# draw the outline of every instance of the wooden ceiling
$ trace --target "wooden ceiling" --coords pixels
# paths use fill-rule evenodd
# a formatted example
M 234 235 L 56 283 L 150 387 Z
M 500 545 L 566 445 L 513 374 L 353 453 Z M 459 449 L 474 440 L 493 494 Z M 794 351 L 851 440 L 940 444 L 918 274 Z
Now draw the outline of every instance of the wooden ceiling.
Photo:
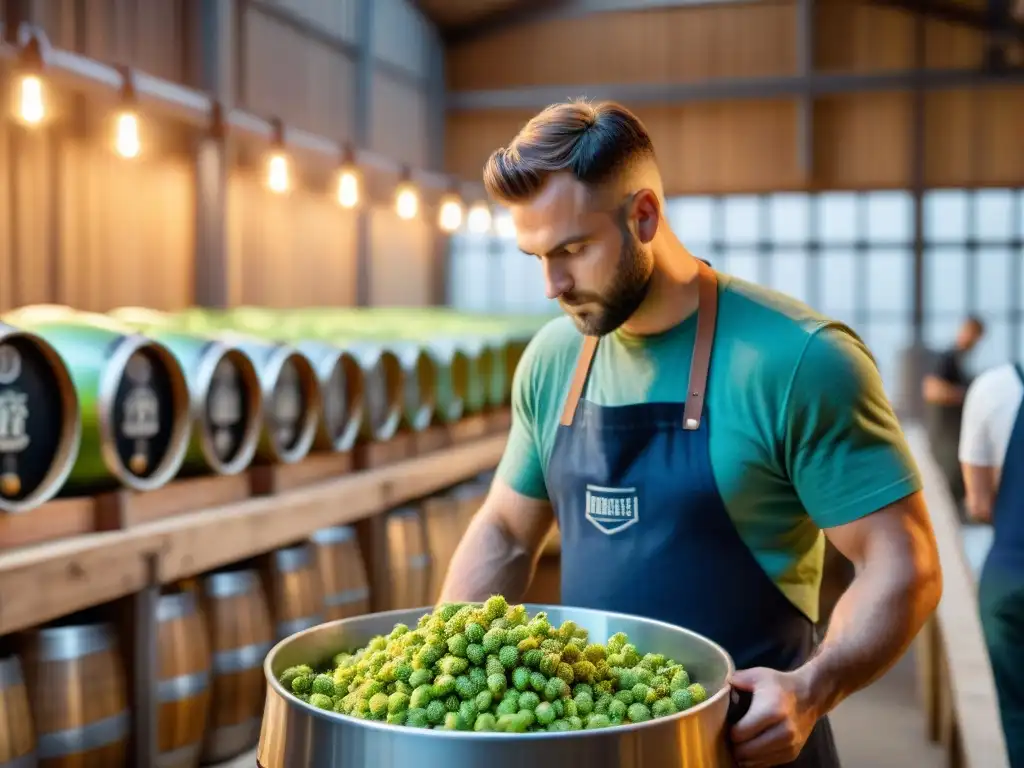
M 495 15 L 507 12 L 522 4 L 522 0 L 417 0 L 417 4 L 428 17 L 443 30 L 462 29 L 489 19 Z

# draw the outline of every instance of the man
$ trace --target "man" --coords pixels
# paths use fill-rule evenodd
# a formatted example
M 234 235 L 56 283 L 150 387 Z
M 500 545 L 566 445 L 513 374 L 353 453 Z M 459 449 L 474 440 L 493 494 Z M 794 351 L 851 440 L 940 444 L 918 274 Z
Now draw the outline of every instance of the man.
M 526 590 L 541 548 L 556 519 L 561 534 L 563 604 L 648 616 L 693 629 L 724 645 L 739 666 L 733 685 L 753 693 L 750 709 L 731 730 L 735 756 L 742 766 L 838 766 L 826 715 L 843 698 L 877 678 L 902 654 L 939 599 L 941 580 L 936 550 L 916 471 L 870 355 L 855 335 L 792 299 L 716 272 L 687 252 L 665 220 L 665 197 L 650 138 L 637 117 L 616 104 L 567 103 L 548 108 L 528 123 L 508 148 L 493 153 L 483 173 L 489 194 L 510 208 L 521 249 L 542 262 L 548 298 L 557 299 L 569 317 L 553 320 L 534 337 L 515 372 L 512 431 L 495 482 L 452 559 L 441 600 L 480 600 L 495 592 L 516 599 Z M 832 615 L 828 634 L 815 653 L 813 625 L 817 612 L 823 545 L 822 528 L 858 573 Z
M 968 317 L 959 329 L 953 346 L 936 356 L 932 371 L 923 379 L 923 395 L 927 410 L 926 422 L 932 454 L 945 477 L 958 508 L 962 506 L 964 499 L 964 489 L 957 455 L 963 400 L 969 380 L 963 366 L 963 359 L 969 351 L 973 349 L 984 334 L 984 325 L 977 317 Z
M 993 523 L 993 541 L 983 568 L 979 585 L 979 608 L 998 693 L 1002 723 L 1012 768 L 1024 768 L 1024 667 L 1021 663 L 1021 649 L 1024 645 L 1024 407 L 1024 369 L 1020 364 L 999 366 L 983 373 L 969 387 L 965 398 L 959 455 L 962 465 L 968 515 L 979 523 Z

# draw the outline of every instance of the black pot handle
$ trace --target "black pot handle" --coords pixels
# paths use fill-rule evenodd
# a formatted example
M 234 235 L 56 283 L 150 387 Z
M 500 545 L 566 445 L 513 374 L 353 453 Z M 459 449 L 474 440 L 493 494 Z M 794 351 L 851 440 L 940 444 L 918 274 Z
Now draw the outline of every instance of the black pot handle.
M 732 687 L 730 693 L 730 697 L 729 706 L 727 712 L 727 721 L 730 725 L 734 725 L 747 714 L 750 708 L 753 696 L 752 692 Z

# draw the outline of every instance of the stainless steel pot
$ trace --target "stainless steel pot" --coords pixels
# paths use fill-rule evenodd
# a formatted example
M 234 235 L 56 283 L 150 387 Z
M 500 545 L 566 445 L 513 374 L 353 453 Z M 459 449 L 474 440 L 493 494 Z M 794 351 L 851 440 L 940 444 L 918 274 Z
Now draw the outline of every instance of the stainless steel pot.
M 616 632 L 625 632 L 641 652 L 661 653 L 685 665 L 693 680 L 702 683 L 710 695 L 705 702 L 682 713 L 644 723 L 588 731 L 516 734 L 446 731 L 394 726 L 317 709 L 286 693 L 277 678 L 289 666 L 327 660 L 340 651 L 362 647 L 374 636 L 388 633 L 397 622 L 413 626 L 431 607 L 368 615 L 320 625 L 287 638 L 276 645 L 264 660 L 264 671 L 269 683 L 257 759 L 259 768 L 541 768 L 579 765 L 588 768 L 723 768 L 733 765 L 725 739 L 726 722 L 737 722 L 749 706 L 750 695 L 735 691 L 728 685 L 735 668 L 727 651 L 699 634 L 660 622 L 626 615 L 557 606 L 526 605 L 530 614 L 545 610 L 554 625 L 570 619 L 589 631 L 594 641 L 603 642 Z

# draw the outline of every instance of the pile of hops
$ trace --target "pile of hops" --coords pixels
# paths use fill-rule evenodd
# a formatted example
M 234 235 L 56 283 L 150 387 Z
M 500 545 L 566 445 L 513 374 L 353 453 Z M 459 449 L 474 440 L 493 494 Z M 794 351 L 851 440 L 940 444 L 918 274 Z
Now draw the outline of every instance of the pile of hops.
M 704 701 L 708 694 L 700 683 L 692 682 L 683 665 L 653 652 L 642 656 L 624 633 L 615 634 L 603 645 L 589 642 L 588 632 L 569 620 L 556 629 L 542 611 L 531 618 L 523 605 L 510 606 L 502 596 L 493 596 L 483 604 L 446 604 L 420 619 L 415 630 L 398 623 L 389 635 L 374 637 L 364 649 L 335 656 L 333 668 L 319 673 L 306 664 L 285 670 L 279 679 L 284 688 L 314 707 L 400 726 L 467 731 L 531 732 L 594 729 L 641 722 L 678 713 Z

